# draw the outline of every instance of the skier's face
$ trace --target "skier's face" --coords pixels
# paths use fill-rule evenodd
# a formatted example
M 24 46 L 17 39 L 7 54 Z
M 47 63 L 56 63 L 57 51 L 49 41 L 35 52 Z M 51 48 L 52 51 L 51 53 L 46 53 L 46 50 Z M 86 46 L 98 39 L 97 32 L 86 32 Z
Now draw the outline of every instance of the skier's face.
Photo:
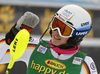
M 70 38 L 65 38 L 60 36 L 58 32 L 58 30 L 52 30 L 52 44 L 58 46 L 64 44 L 66 44 L 68 39 Z

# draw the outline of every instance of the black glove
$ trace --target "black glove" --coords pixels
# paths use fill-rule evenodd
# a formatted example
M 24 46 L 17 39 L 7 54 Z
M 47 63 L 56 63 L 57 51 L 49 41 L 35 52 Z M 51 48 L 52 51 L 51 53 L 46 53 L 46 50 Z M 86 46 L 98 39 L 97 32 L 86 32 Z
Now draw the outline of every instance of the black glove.
M 10 45 L 10 44 L 13 40 L 16 35 L 19 31 L 19 30 L 15 28 L 16 24 L 11 28 L 11 29 L 5 36 L 5 40 L 8 45 Z

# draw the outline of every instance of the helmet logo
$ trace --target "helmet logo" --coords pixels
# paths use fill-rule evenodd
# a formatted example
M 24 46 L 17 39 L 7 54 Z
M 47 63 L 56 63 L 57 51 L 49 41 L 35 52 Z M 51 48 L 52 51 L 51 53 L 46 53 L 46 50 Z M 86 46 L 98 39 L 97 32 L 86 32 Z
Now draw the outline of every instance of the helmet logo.
M 66 17 L 64 18 L 70 19 L 73 15 L 74 13 L 68 10 L 64 10 L 62 13 L 64 14 L 62 15 Z
M 88 25 L 89 25 L 89 21 L 81 24 L 82 27 Z
M 85 32 L 76 32 L 76 35 L 81 36 L 85 35 L 89 32 L 87 31 Z

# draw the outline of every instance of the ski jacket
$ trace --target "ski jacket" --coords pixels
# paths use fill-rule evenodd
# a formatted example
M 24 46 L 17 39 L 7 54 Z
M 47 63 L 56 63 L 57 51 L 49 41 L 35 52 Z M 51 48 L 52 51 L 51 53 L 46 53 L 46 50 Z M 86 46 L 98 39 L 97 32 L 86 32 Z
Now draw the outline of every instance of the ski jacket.
M 59 54 L 55 52 L 52 48 L 48 49 L 47 47 L 40 44 L 39 43 L 39 39 L 35 38 L 34 38 L 30 40 L 28 44 L 27 48 L 21 58 L 20 58 L 15 61 L 22 61 L 26 63 L 28 70 L 27 69 L 27 74 L 31 74 L 32 73 L 28 73 L 29 69 L 29 67 L 33 67 L 32 68 L 35 67 L 34 69 L 35 69 L 39 70 L 37 72 L 41 74 L 44 74 L 42 73 L 47 74 L 45 73 L 50 71 L 50 72 L 49 74 L 72 74 L 74 74 L 70 72 L 72 71 L 72 72 L 76 71 L 76 73 L 79 74 L 98 74 L 97 71 L 95 64 L 93 60 L 90 56 L 88 56 L 85 54 L 79 51 L 76 53 L 67 55 L 65 54 L 57 55 Z M 0 40 L 0 64 L 2 64 L 9 63 L 11 58 L 10 54 L 9 45 L 6 44 L 5 39 L 6 38 L 4 38 Z M 38 46 L 42 46 L 46 48 L 45 49 L 44 51 L 46 51 L 44 52 L 38 48 L 40 47 Z M 56 61 L 56 65 L 55 66 L 53 65 L 47 65 L 48 62 L 49 64 L 51 60 L 52 64 L 53 64 L 55 63 L 52 63 Z M 40 57 L 38 58 L 36 58 L 40 60 L 36 61 L 35 61 L 36 59 L 32 58 L 34 54 L 34 58 L 35 57 L 35 53 L 36 55 L 36 57 Z M 58 68 L 62 66 L 61 65 L 63 65 L 62 67 L 65 67 L 63 68 L 65 69 L 60 71 L 60 69 L 58 69 Z M 47 55 L 43 61 L 43 58 L 44 58 L 43 55 L 41 57 L 41 53 L 44 54 L 45 54 L 45 56 Z M 43 68 L 41 68 L 42 66 L 45 70 L 42 70 L 43 71 L 44 71 L 43 73 L 39 71 L 42 71 L 40 70 Z M 72 66 L 72 70 L 71 67 L 69 70 L 68 67 L 69 65 Z M 43 62 L 44 60 L 44 63 L 40 64 L 41 59 Z M 34 66 L 32 63 L 34 63 L 38 66 Z M 75 66 L 77 70 L 80 70 L 78 71 L 77 71 L 74 69 Z M 52 57 L 50 58 L 49 56 L 48 58 L 48 55 Z M 36 53 L 39 53 L 38 56 Z M 43 64 L 44 64 L 45 63 L 45 66 L 41 64 Z M 47 51 L 49 51 L 49 53 L 46 52 Z M 66 69 L 68 69 L 68 71 L 65 70 Z M 40 65 L 41 67 L 38 67 Z M 65 62 L 68 61 L 67 63 Z M 57 71 L 58 73 L 55 72 Z M 33 71 L 34 71 L 34 70 L 31 70 Z M 56 67 L 57 66 L 59 67 Z M 78 66 L 80 67 L 77 67 Z

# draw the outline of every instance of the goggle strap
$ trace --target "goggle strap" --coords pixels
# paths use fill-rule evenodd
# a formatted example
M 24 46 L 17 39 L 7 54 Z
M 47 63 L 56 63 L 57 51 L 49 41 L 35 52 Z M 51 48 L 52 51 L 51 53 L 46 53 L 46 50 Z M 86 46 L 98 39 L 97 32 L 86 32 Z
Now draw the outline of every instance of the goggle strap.
M 78 36 L 76 37 L 83 36 L 84 36 L 88 34 L 92 27 L 90 29 L 83 31 L 79 31 L 75 30 L 72 35 L 73 36 Z

